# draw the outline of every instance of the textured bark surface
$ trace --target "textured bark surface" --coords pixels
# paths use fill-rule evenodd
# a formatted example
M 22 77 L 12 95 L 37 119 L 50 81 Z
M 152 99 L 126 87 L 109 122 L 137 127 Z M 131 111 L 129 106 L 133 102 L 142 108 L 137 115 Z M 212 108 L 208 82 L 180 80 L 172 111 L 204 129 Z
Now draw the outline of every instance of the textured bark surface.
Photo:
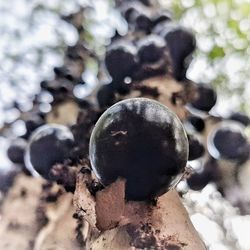
M 47 123 L 53 123 L 65 125 L 70 125 L 75 124 L 77 119 L 78 113 L 80 109 L 79 108 L 75 102 L 71 100 L 65 100 L 64 102 L 57 105 L 53 106 L 52 111 L 47 115 L 46 119 Z
M 97 192 L 96 197 L 96 204 L 95 209 L 96 211 L 97 221 L 96 225 L 99 230 L 103 231 L 109 229 L 111 229 L 119 225 L 122 216 L 123 216 L 125 208 L 125 182 L 121 181 L 117 181 L 112 185 L 101 191 Z
M 66 193 L 60 197 L 56 203 L 49 204 L 46 210 L 47 215 L 49 220 L 48 224 L 42 229 L 40 231 L 37 236 L 34 247 L 34 250 L 61 249 L 82 249 L 76 238 L 76 233 L 77 221 L 72 217 L 75 211 L 73 205 L 72 198 L 72 194 Z
M 42 190 L 42 183 L 41 179 L 34 178 L 28 177 L 24 175 L 20 175 L 16 177 L 15 182 L 10 190 L 1 207 L 0 216 L 0 249 L 8 250 L 19 249 L 32 249 L 34 244 L 34 239 L 35 239 L 40 228 L 39 224 L 37 222 L 36 212 L 39 202 L 39 198 L 41 194 Z
M 87 187 L 87 183 L 89 183 L 91 179 L 91 176 L 89 175 L 79 173 L 77 177 L 76 188 L 74 195 L 74 204 L 79 214 L 83 215 L 85 220 L 89 223 L 92 229 L 96 229 L 96 222 L 97 222 L 95 210 L 95 202 L 94 198 L 90 193 Z
M 13 250 L 18 249 L 23 250 L 27 250 L 31 249 L 36 250 L 59 250 L 63 249 L 65 250 L 72 249 L 76 250 L 85 248 L 84 240 L 85 241 L 86 230 L 88 227 L 87 222 L 81 223 L 81 227 L 78 227 L 78 222 L 76 218 L 74 218 L 75 208 L 73 205 L 73 194 L 64 192 L 60 194 L 60 187 L 57 185 L 51 185 L 50 190 L 51 196 L 47 196 L 47 201 L 44 195 L 47 191 L 43 187 L 46 182 L 38 178 L 30 177 L 21 174 L 16 177 L 15 182 L 3 202 L 0 213 L 0 249 L 9 250 Z M 80 243 L 78 238 L 83 239 Z M 53 194 L 59 194 L 54 196 Z
M 88 207 L 91 207 L 92 214 L 95 214 L 96 224 L 91 225 L 86 244 L 87 249 L 173 249 L 170 247 L 177 247 L 174 249 L 195 250 L 200 250 L 205 249 L 205 246 L 199 237 L 190 220 L 188 214 L 181 201 L 178 194 L 175 190 L 171 190 L 167 193 L 159 197 L 156 204 L 151 204 L 143 202 L 125 202 L 124 197 L 125 181 L 119 180 L 102 191 L 97 192 L 95 199 L 92 199 L 87 202 L 82 202 L 88 195 L 84 182 L 77 183 L 78 191 L 81 190 L 81 193 L 75 193 L 75 205 L 82 211 L 86 211 L 87 219 L 89 219 L 88 212 Z M 82 179 L 78 179 L 80 182 Z

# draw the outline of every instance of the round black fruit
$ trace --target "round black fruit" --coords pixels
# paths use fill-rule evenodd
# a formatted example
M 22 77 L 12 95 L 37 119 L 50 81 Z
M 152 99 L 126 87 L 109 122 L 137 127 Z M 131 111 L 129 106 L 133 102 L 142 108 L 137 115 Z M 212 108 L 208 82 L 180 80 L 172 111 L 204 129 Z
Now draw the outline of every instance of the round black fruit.
M 30 114 L 30 116 L 26 119 L 25 120 L 26 133 L 22 136 L 24 139 L 28 139 L 32 132 L 39 127 L 43 125 L 44 125 L 44 121 L 42 117 L 40 115 L 36 114 Z
M 132 44 L 128 43 L 119 43 L 111 46 L 107 51 L 105 57 L 105 64 L 108 71 L 113 80 L 114 81 L 118 81 L 118 82 L 122 81 L 125 77 L 134 75 L 133 74 L 133 70 L 135 69 L 136 63 L 136 57 L 137 51 L 135 47 Z
M 203 166 L 203 167 L 202 171 L 194 173 L 187 179 L 187 183 L 189 187 L 193 190 L 197 191 L 201 190 L 210 182 L 218 180 L 220 177 L 220 173 L 218 168 L 218 164 L 216 160 L 212 158 L 208 160 L 207 160 Z
M 248 142 L 247 137 L 244 132 L 244 126 L 237 122 L 222 122 L 209 134 L 208 139 L 208 148 L 209 152 L 214 158 L 219 159 L 223 159 L 234 160 L 240 162 L 245 162 L 249 157 L 250 151 L 250 147 Z
M 197 96 L 196 98 L 191 104 L 193 107 L 199 110 L 206 112 L 210 111 L 216 103 L 217 99 L 217 95 L 215 91 L 212 87 L 207 84 L 197 84 Z
M 102 108 L 110 106 L 114 103 L 115 97 L 114 89 L 113 84 L 105 84 L 98 90 L 97 94 L 97 98 L 99 106 Z
M 159 14 L 156 15 L 153 19 L 153 25 L 155 26 L 163 23 L 164 22 L 170 22 L 172 18 L 171 17 L 171 13 L 167 11 L 163 12 Z
M 244 125 L 245 126 L 246 126 L 250 125 L 250 119 L 246 114 L 239 112 L 235 112 L 231 114 L 228 119 L 231 120 L 233 120 L 238 122 Z
M 186 164 L 188 155 L 188 143 L 186 134 L 180 121 L 175 114 L 170 111 L 167 107 L 155 101 L 144 98 L 132 98 L 117 103 L 104 112 L 96 124 L 91 136 L 89 150 L 91 163 L 93 170 L 97 177 L 103 185 L 109 185 L 120 177 L 126 179 L 126 199 L 131 200 L 142 200 L 149 199 L 166 192 L 174 179 L 184 168 Z
M 203 189 L 208 183 L 212 181 L 212 176 L 211 171 L 207 171 L 206 169 L 201 172 L 194 173 L 191 177 L 187 179 L 187 183 L 190 189 L 197 191 L 199 191 Z
M 10 160 L 14 163 L 19 164 L 23 164 L 24 162 L 24 154 L 27 144 L 26 140 L 22 139 L 23 138 L 19 138 L 15 140 L 14 140 L 9 147 L 7 151 L 7 155 Z
M 167 23 L 161 34 L 165 39 L 168 47 L 172 62 L 173 74 L 174 78 L 179 81 L 184 79 L 186 75 L 186 71 L 189 65 L 190 61 L 190 57 L 196 47 L 196 42 L 195 37 L 192 33 L 192 32 L 185 28 L 175 24 L 169 23 Z
M 203 119 L 197 116 L 189 116 L 187 120 L 194 128 L 197 132 L 203 132 L 205 128 L 205 123 Z
M 32 174 L 37 174 L 37 173 L 46 179 L 49 179 L 49 174 L 50 170 L 54 164 L 58 163 L 62 163 L 65 159 L 69 158 L 70 152 L 74 144 L 74 140 L 73 135 L 70 130 L 66 127 L 62 125 L 51 124 L 49 125 L 44 125 L 36 130 L 31 136 L 27 149 L 25 153 L 25 163 L 26 167 L 30 170 Z
M 135 29 L 139 31 L 143 31 L 147 33 L 149 33 L 151 28 L 152 28 L 152 22 L 149 16 L 145 13 L 141 13 L 135 12 L 132 18 L 134 21 Z
M 167 54 L 165 52 L 166 48 L 166 44 L 164 39 L 159 36 L 155 35 L 150 35 L 152 36 L 148 36 L 140 40 L 138 44 L 138 56 L 141 64 L 142 63 L 152 63 L 156 62 L 162 58 Z
M 189 149 L 189 153 L 188 160 L 191 161 L 199 158 L 203 156 L 205 152 L 205 149 L 203 145 L 196 137 L 192 135 L 188 135 Z

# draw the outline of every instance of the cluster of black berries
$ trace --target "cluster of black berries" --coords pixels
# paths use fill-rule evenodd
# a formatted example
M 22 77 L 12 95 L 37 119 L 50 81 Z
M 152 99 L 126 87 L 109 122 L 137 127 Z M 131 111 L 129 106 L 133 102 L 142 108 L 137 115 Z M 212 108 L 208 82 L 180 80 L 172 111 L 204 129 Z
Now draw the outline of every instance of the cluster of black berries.
M 99 90 L 98 97 L 99 105 L 102 107 L 108 106 L 114 101 L 115 93 L 126 94 L 129 90 L 128 83 L 139 81 L 150 77 L 168 74 L 173 76 L 178 81 L 185 81 L 186 77 L 186 72 L 192 58 L 192 54 L 195 50 L 196 44 L 195 38 L 191 31 L 171 20 L 171 14 L 167 11 L 159 11 L 159 9 L 152 5 L 147 6 L 140 2 L 125 1 L 119 4 L 119 8 L 124 18 L 128 24 L 128 32 L 125 36 L 121 36 L 116 33 L 107 49 L 104 61 L 107 70 L 112 80 L 109 84 L 105 85 Z
M 128 24 L 128 33 L 123 36 L 116 33 L 107 49 L 104 60 L 106 69 L 111 79 L 109 83 L 102 86 L 97 95 L 98 100 L 100 107 L 108 107 L 117 102 L 117 95 L 129 95 L 142 80 L 157 76 L 171 75 L 176 80 L 178 84 L 185 85 L 189 84 L 186 74 L 196 44 L 195 39 L 191 31 L 173 22 L 171 15 L 168 11 L 159 11 L 153 4 L 148 1 L 117 1 L 117 5 Z M 219 186 L 224 176 L 220 166 L 221 161 L 227 160 L 233 163 L 237 169 L 249 160 L 249 143 L 242 127 L 239 131 L 235 131 L 230 125 L 231 121 L 235 121 L 240 127 L 239 123 L 245 126 L 249 126 L 249 118 L 245 115 L 239 112 L 233 113 L 227 117 L 217 117 L 213 115 L 211 111 L 216 104 L 217 98 L 217 94 L 211 85 L 202 83 L 197 84 L 192 83 L 195 89 L 191 93 L 192 98 L 184 100 L 187 105 L 189 111 L 186 119 L 184 123 L 188 133 L 189 151 L 188 159 L 190 163 L 195 160 L 199 167 L 197 170 L 187 181 L 189 187 L 195 190 L 200 190 L 206 186 L 209 182 L 214 182 L 218 184 L 220 190 L 224 189 Z M 176 104 L 179 93 L 172 97 L 174 104 Z M 105 173 L 100 176 L 104 183 L 110 182 L 105 180 Z M 222 120 L 229 126 L 225 129 L 221 124 Z M 93 165 L 101 165 L 106 163 L 93 163 Z M 217 124 L 214 128 L 211 124 Z M 125 118 L 123 123 L 127 124 Z M 119 139 L 123 136 L 119 135 Z
M 58 67 L 54 67 L 54 78 L 50 80 L 44 80 L 40 82 L 41 91 L 33 97 L 33 108 L 27 112 L 22 112 L 21 116 L 25 126 L 25 133 L 19 137 L 12 139 L 7 152 L 9 159 L 14 163 L 16 168 L 20 167 L 26 174 L 39 175 L 49 180 L 54 180 L 53 171 L 51 171 L 54 165 L 60 163 L 68 166 L 76 164 L 86 156 L 88 151 L 88 143 L 90 136 L 90 128 L 93 126 L 99 115 L 99 111 L 96 111 L 88 100 L 77 97 L 74 93 L 74 88 L 78 85 L 84 86 L 85 84 L 82 78 L 82 74 L 86 68 L 86 63 L 89 59 L 95 60 L 98 65 L 98 60 L 94 52 L 88 48 L 84 39 L 85 31 L 82 26 L 85 18 L 84 13 L 84 8 L 68 16 L 63 16 L 62 19 L 73 25 L 77 30 L 79 34 L 79 41 L 73 46 L 68 46 L 65 53 L 63 66 Z M 66 117 L 74 116 L 71 114 L 76 114 L 73 120 Z M 18 103 L 15 103 L 16 108 L 20 109 Z M 45 106 L 50 108 L 49 110 L 42 108 Z M 6 135 L 9 130 L 6 129 Z
M 214 89 L 208 84 L 191 82 L 187 78 L 186 73 L 196 46 L 195 38 L 191 31 L 173 21 L 170 12 L 159 10 L 158 6 L 150 1 L 120 1 L 116 0 L 117 7 L 124 19 L 128 25 L 128 32 L 123 37 L 116 32 L 106 50 L 103 61 L 99 60 L 95 53 L 89 50 L 81 39 L 85 31 L 79 19 L 84 10 L 63 18 L 74 25 L 80 34 L 78 43 L 74 46 L 67 48 L 63 67 L 54 67 L 55 79 L 41 82 L 41 93 L 36 96 L 32 111 L 23 115 L 26 128 L 26 134 L 14 141 L 8 150 L 8 156 L 15 164 L 24 164 L 33 175 L 40 175 L 49 180 L 56 180 L 53 174 L 61 169 L 57 167 L 56 171 L 52 171 L 54 166 L 59 163 L 69 166 L 90 158 L 92 168 L 100 182 L 104 185 L 109 185 L 118 178 L 124 178 L 126 182 L 126 199 L 141 200 L 150 199 L 168 190 L 177 175 L 184 171 L 187 161 L 192 165 L 194 161 L 199 165 L 198 170 L 186 181 L 191 189 L 198 190 L 203 188 L 210 182 L 221 183 L 223 178 L 223 172 L 220 166 L 221 162 L 228 161 L 234 163 L 236 169 L 248 162 L 250 149 L 248 140 L 244 132 L 245 127 L 249 126 L 249 119 L 246 115 L 239 113 L 234 113 L 227 117 L 220 117 L 213 115 L 212 109 L 216 105 L 217 95 Z M 85 85 L 81 77 L 85 69 L 85 63 L 90 56 L 99 62 L 101 74 L 105 73 L 110 80 L 105 84 L 100 84 L 97 94 L 94 90 L 90 99 L 75 98 L 74 89 L 76 85 Z M 150 96 L 155 99 L 162 94 L 160 89 L 151 88 L 145 81 L 149 82 L 157 77 L 174 79 L 176 85 L 181 86 L 181 90 L 170 95 L 163 93 L 170 103 L 177 109 L 185 109 L 186 115 L 182 120 L 184 127 L 174 113 L 162 104 L 150 99 L 140 98 L 133 98 L 133 91 L 140 89 L 142 95 Z M 57 119 L 61 111 L 66 118 L 71 116 L 74 112 L 62 105 L 67 101 L 75 104 L 77 111 L 77 118 L 71 123 L 51 124 L 51 113 Z M 48 93 L 53 98 L 51 112 L 45 113 L 39 110 L 43 93 Z M 59 106 L 64 107 L 59 112 Z

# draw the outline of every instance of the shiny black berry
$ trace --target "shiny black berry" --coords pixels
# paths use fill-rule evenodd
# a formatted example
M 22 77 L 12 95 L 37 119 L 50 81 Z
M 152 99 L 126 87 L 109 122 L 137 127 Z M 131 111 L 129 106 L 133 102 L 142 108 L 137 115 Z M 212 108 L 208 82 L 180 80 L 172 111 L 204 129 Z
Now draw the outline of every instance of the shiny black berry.
M 193 174 L 190 178 L 187 179 L 187 183 L 190 188 L 191 189 L 197 191 L 201 190 L 211 181 L 211 177 L 210 172 L 204 171 L 203 171 L 199 173 L 198 172 Z
M 165 54 L 166 48 L 166 43 L 163 38 L 160 37 L 155 35 L 150 35 L 152 36 L 148 36 L 140 40 L 138 44 L 138 55 L 140 63 L 153 63 L 158 61 L 165 56 L 167 55 Z
M 172 62 L 173 74 L 173 75 L 177 81 L 182 80 L 184 79 L 186 75 L 186 71 L 189 65 L 190 61 L 190 57 L 196 47 L 196 41 L 194 35 L 188 30 L 178 25 L 173 24 L 168 22 L 164 29 L 161 33 L 161 35 L 165 38 L 170 54 Z
M 216 181 L 220 176 L 220 175 L 217 162 L 216 161 L 216 160 L 211 158 L 203 165 L 202 170 L 191 175 L 191 177 L 187 179 L 187 183 L 189 187 L 193 190 L 197 191 L 201 190 L 209 183 L 213 181 Z
M 188 143 L 186 135 L 182 125 L 176 115 L 163 105 L 155 101 L 144 98 L 132 98 L 117 103 L 104 112 L 96 124 L 91 136 L 89 150 L 91 163 L 93 170 L 97 177 L 103 185 L 109 185 L 120 177 L 126 179 L 126 198 L 129 200 L 142 200 L 149 199 L 166 192 L 170 184 L 174 179 L 184 168 L 186 164 L 188 155 Z
M 199 110 L 206 112 L 210 111 L 216 103 L 217 99 L 217 95 L 215 91 L 212 87 L 207 84 L 197 84 L 197 94 L 196 98 L 191 104 L 193 107 Z
M 250 125 L 250 119 L 246 114 L 239 112 L 234 112 L 236 113 L 232 113 L 229 117 L 229 118 L 227 119 L 232 120 L 239 122 L 245 126 L 246 126 Z
M 50 125 L 45 125 L 37 129 L 32 135 L 29 142 L 27 149 L 25 153 L 25 164 L 28 169 L 34 174 L 38 174 L 47 179 L 49 179 L 49 174 L 50 170 L 54 164 L 59 163 L 63 163 L 63 161 L 69 158 L 70 152 L 74 144 L 74 140 L 73 135 L 70 130 L 66 127 L 61 125 L 52 124 Z
M 142 13 L 136 12 L 134 13 L 133 14 L 132 19 L 136 30 L 141 31 L 145 31 L 143 32 L 149 33 L 152 27 L 152 22 L 150 17 L 146 13 Z
M 197 132 L 201 132 L 204 131 L 205 127 L 205 123 L 203 119 L 197 116 L 189 116 L 187 120 L 194 128 Z
M 105 57 L 105 63 L 107 70 L 114 81 L 122 82 L 125 77 L 133 76 L 132 75 L 136 65 L 136 57 L 137 51 L 135 47 L 132 44 L 128 43 L 119 43 L 112 45 L 107 51 Z
M 123 16 L 128 23 L 132 23 L 132 18 L 135 14 L 136 13 L 140 12 L 141 8 L 142 8 L 141 4 L 140 4 L 136 2 L 133 4 L 127 4 L 123 6 L 121 11 L 123 15 Z
M 31 133 L 36 129 L 41 126 L 45 123 L 43 118 L 39 115 L 35 114 L 30 114 L 30 115 L 25 121 L 26 132 L 24 136 L 22 136 L 26 139 L 28 139 Z
M 196 137 L 192 135 L 188 135 L 189 149 L 189 153 L 188 160 L 191 161 L 199 158 L 203 156 L 205 152 L 205 149 L 203 145 Z
M 171 13 L 166 11 L 164 12 L 163 12 L 159 14 L 156 15 L 153 19 L 153 25 L 155 26 L 163 23 L 164 22 L 170 22 L 172 18 L 171 17 Z
M 234 160 L 240 162 L 244 162 L 249 158 L 250 150 L 250 146 L 247 137 L 244 132 L 244 127 L 240 123 L 234 122 L 223 122 L 209 134 L 208 141 L 208 148 L 209 152 L 214 158 L 219 159 L 223 159 Z
M 27 144 L 26 140 L 22 139 L 23 138 L 19 138 L 15 140 L 14 140 L 9 147 L 7 151 L 7 155 L 10 160 L 14 163 L 19 164 L 23 164 L 24 162 L 24 153 L 26 149 Z
M 113 86 L 113 84 L 105 84 L 99 89 L 97 93 L 97 97 L 98 103 L 101 108 L 109 107 L 110 106 L 114 103 L 115 97 L 115 90 Z

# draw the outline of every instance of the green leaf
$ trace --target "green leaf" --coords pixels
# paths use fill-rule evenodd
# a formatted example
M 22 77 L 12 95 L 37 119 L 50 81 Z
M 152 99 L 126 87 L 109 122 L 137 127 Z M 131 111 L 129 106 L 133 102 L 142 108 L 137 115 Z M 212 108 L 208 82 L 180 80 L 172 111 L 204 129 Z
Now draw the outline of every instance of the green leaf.
M 210 59 L 214 60 L 215 59 L 221 58 L 225 56 L 225 53 L 224 48 L 218 46 L 214 46 L 212 50 L 210 51 L 208 55 Z

